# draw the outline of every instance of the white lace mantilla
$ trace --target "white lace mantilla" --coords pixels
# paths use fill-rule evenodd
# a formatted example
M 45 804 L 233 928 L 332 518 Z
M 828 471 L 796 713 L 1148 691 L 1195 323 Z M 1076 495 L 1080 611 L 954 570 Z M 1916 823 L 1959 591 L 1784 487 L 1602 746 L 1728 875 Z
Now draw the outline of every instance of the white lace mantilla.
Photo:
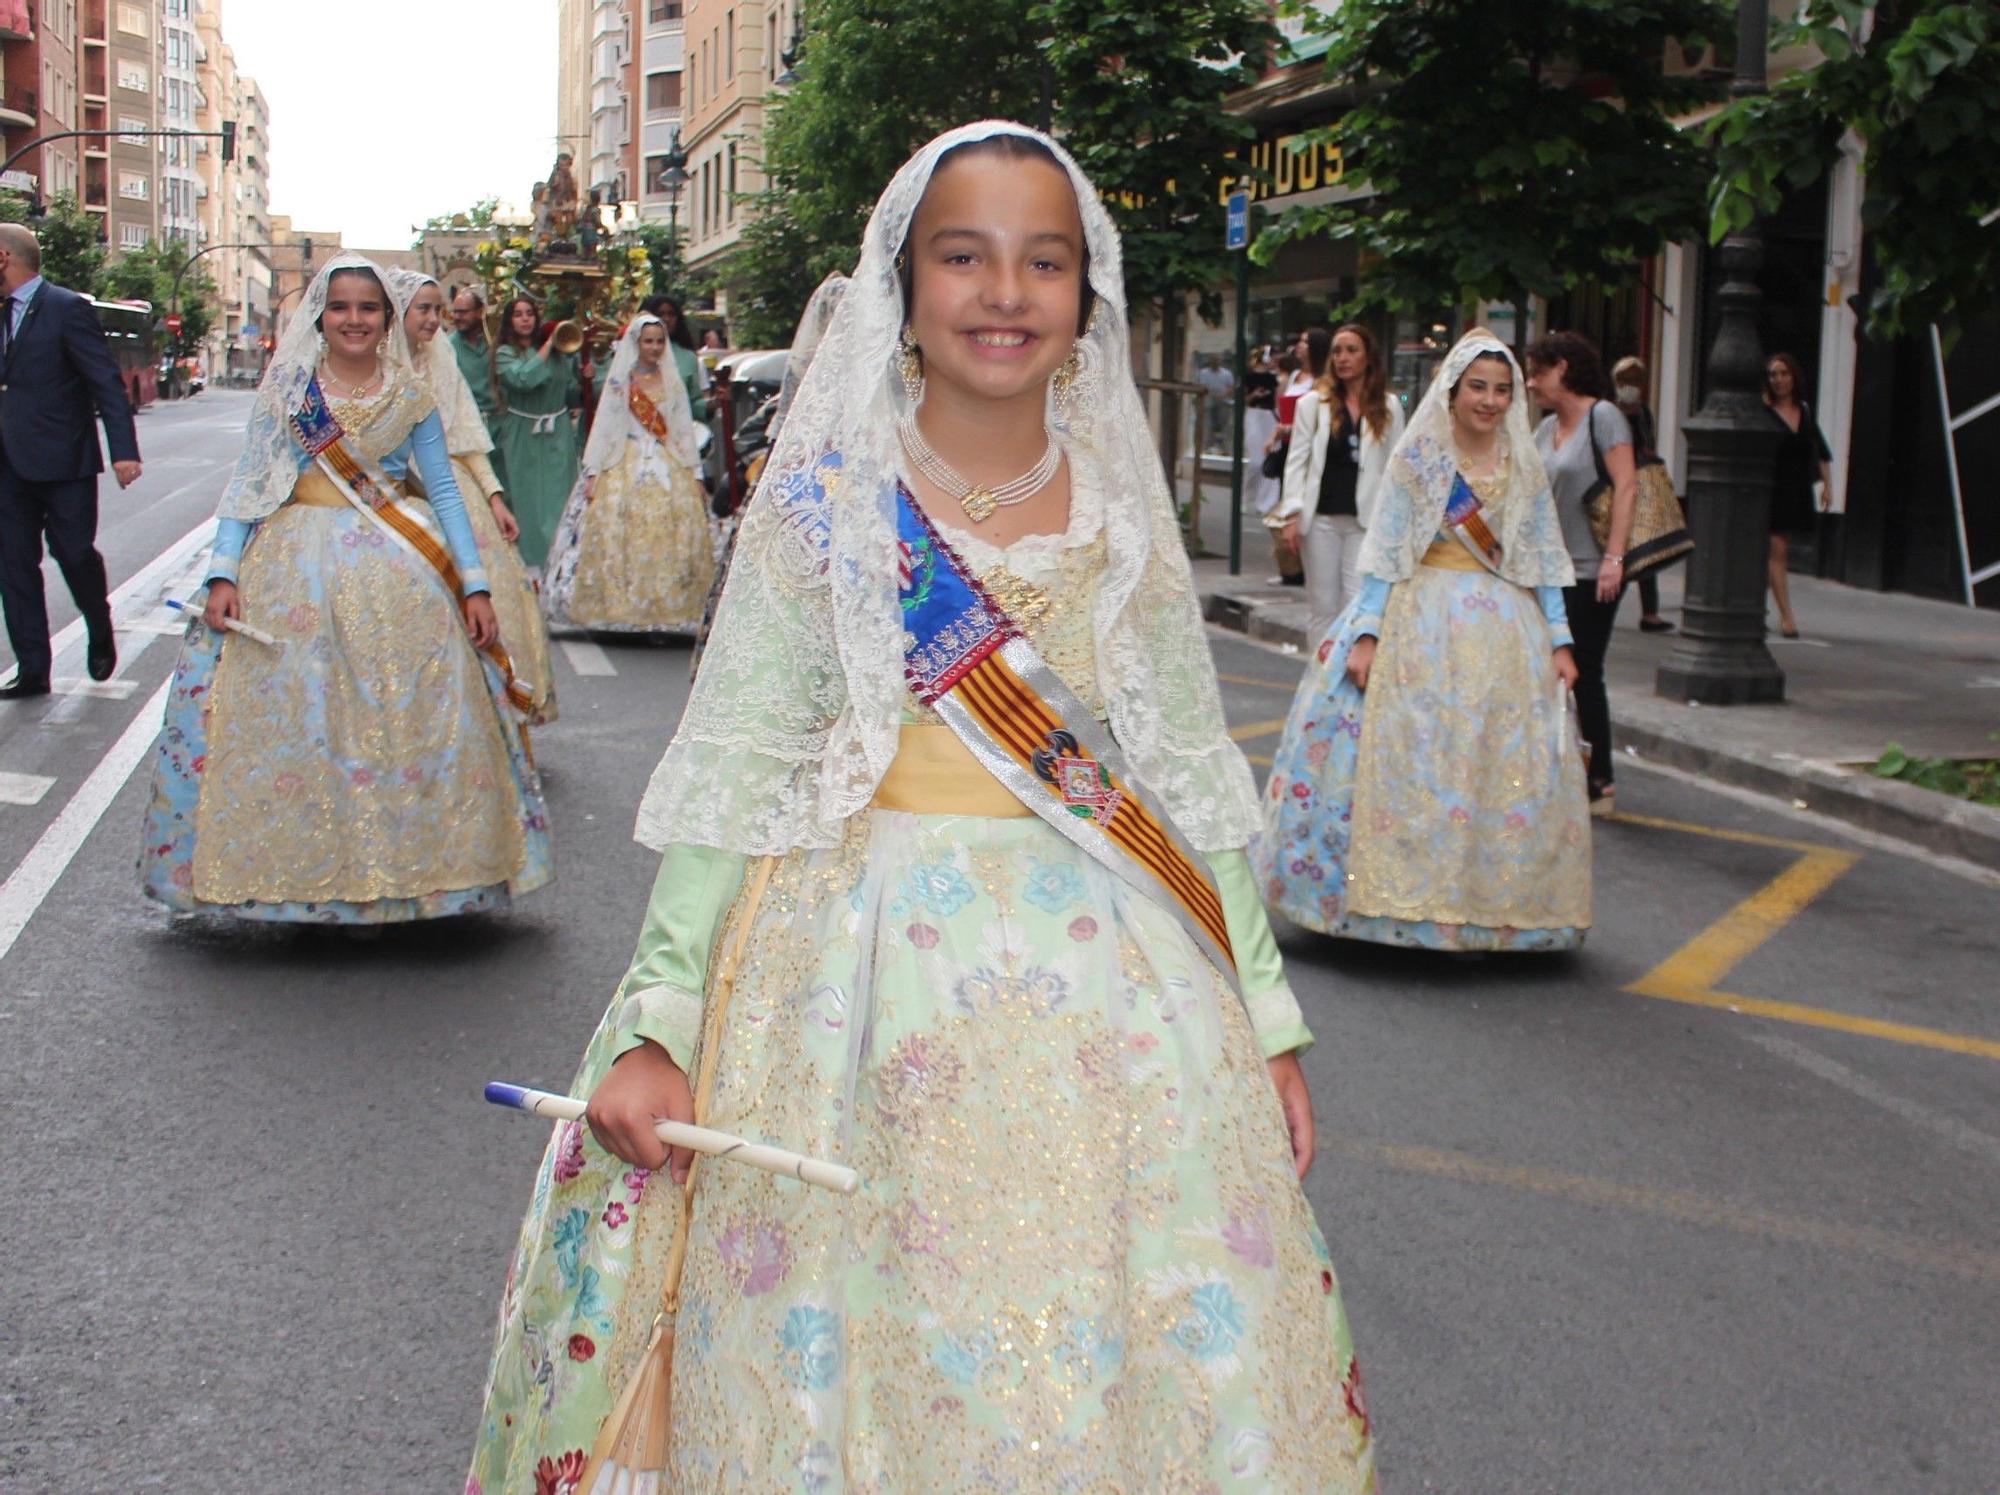
M 1019 125 L 989 122 L 952 131 L 932 142 L 898 173 L 871 217 L 860 261 L 799 390 L 744 522 L 706 656 L 682 722 L 643 799 L 635 835 L 655 849 L 678 841 L 757 855 L 838 844 L 846 820 L 866 807 L 895 754 L 906 694 L 895 497 L 903 462 L 895 428 L 906 407 L 893 364 L 904 313 L 893 263 L 934 169 L 947 150 L 1004 132 L 1047 144 L 1069 172 L 1084 223 L 1097 309 L 1077 347 L 1081 368 L 1067 410 L 1049 409 L 1072 460 L 1074 486 L 1101 494 L 1108 559 L 1093 618 L 1098 675 L 1113 729 L 1134 773 L 1157 794 L 1192 845 L 1205 851 L 1243 847 L 1259 822 L 1259 802 L 1247 761 L 1226 733 L 1217 683 L 1174 508 L 1132 378 L 1120 241 L 1094 190 L 1060 147 Z

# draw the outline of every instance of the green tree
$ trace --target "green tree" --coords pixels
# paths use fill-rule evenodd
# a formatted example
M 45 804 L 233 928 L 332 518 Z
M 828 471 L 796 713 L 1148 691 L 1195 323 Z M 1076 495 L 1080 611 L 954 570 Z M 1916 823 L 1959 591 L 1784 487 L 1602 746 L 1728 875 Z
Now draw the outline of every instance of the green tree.
M 1817 66 L 1779 80 L 1767 94 L 1734 100 L 1710 126 L 1717 162 L 1710 231 L 1716 240 L 1776 208 L 1783 192 L 1809 186 L 1827 169 L 1848 129 L 1864 142 L 1862 215 L 1878 273 L 1866 312 L 1870 332 L 1894 336 L 1940 321 L 1967 319 L 2000 305 L 2000 169 L 2000 23 L 1991 4 L 1917 0 L 1869 5 L 1850 0 L 1808 0 L 1775 29 L 1779 44 L 1811 44 L 1825 59 Z
M 42 272 L 51 282 L 87 293 L 94 292 L 106 255 L 99 218 L 83 208 L 73 192 L 58 192 L 48 201 L 43 218 L 36 220 L 31 215 L 31 201 L 24 195 L 10 190 L 0 193 L 0 221 L 25 222 L 33 227 L 42 250 Z
M 125 252 L 103 270 L 94 293 L 107 298 L 146 300 L 161 317 L 174 310 L 176 277 L 188 263 L 188 248 L 182 240 L 175 238 L 163 243 L 150 239 L 145 246 Z M 200 347 L 213 326 L 218 304 L 218 289 L 202 261 L 196 261 L 178 280 L 178 307 L 183 323 L 174 353 L 185 355 Z
M 474 202 L 469 208 L 428 218 L 412 242 L 411 248 L 421 248 L 425 233 L 476 230 L 491 227 L 498 202 L 497 196 L 489 195 Z
M 1355 101 L 1330 134 L 1344 153 L 1348 185 L 1368 189 L 1366 197 L 1289 211 L 1258 238 L 1255 255 L 1266 263 L 1287 240 L 1322 235 L 1354 241 L 1362 251 L 1357 307 L 1427 315 L 1471 297 L 1522 304 L 1530 292 L 1550 297 L 1582 284 L 1620 281 L 1667 242 L 1692 235 L 1703 224 L 1710 165 L 1700 142 L 1671 121 L 1717 91 L 1714 82 L 1663 73 L 1664 48 L 1714 37 L 1728 19 L 1717 0 L 1346 0 L 1331 13 L 1307 12 L 1310 23 L 1327 34 L 1326 71 Z
M 767 187 L 740 206 L 749 215 L 740 247 L 718 277 L 730 292 L 732 340 L 740 346 L 786 345 L 810 292 L 827 273 L 852 267 L 870 208 L 891 176 L 922 142 L 958 122 L 995 116 L 1035 119 L 1041 95 L 1038 37 L 1027 6 L 980 0 L 932 0 L 915 7 L 898 0 L 818 0 L 807 9 L 807 41 L 798 81 L 769 112 L 763 150 Z

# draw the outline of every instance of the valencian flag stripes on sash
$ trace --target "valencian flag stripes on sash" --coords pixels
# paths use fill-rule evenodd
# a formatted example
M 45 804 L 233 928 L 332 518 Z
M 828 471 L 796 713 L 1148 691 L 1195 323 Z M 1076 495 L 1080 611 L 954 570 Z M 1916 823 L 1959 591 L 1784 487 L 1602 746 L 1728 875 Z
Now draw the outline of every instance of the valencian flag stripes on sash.
M 988 770 L 1028 808 L 1114 873 L 1167 908 L 1233 985 L 1237 975 L 1222 904 L 1213 876 L 1150 793 L 1133 778 L 1110 734 L 1041 659 L 1015 623 L 957 557 L 908 492 L 899 487 L 900 600 L 907 635 L 906 678 L 918 700 L 934 709 Z
M 462 580 L 436 522 L 416 510 L 387 477 L 368 468 L 341 440 L 344 434 L 315 378 L 308 386 L 303 403 L 292 417 L 294 431 L 305 450 L 319 460 L 339 487 L 359 501 L 358 506 L 432 567 L 456 604 L 461 595 Z M 498 639 L 484 651 L 499 670 L 508 702 L 525 717 L 535 707 L 532 693 L 516 679 L 511 660 Z

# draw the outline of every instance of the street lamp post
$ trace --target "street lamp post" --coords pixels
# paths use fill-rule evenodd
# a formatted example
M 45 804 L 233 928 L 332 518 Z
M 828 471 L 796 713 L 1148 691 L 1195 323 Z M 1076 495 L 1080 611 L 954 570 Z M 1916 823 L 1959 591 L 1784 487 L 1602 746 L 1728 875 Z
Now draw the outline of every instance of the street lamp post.
M 1715 256 L 1721 324 L 1708 358 L 1708 393 L 1698 414 L 1685 423 L 1689 446 L 1688 507 L 1695 548 L 1689 560 L 1682 629 L 1674 647 L 1656 673 L 1656 693 L 1669 699 L 1716 706 L 1782 701 L 1785 678 L 1764 640 L 1770 497 L 1780 431 L 1761 398 L 1765 365 L 1757 319 L 1763 297 L 1755 279 L 1765 253 L 1759 222 L 1726 236 Z M 1739 0 L 1736 74 L 1731 95 L 1742 97 L 1766 92 L 1767 0 Z
M 668 289 L 678 297 L 680 287 L 681 256 L 678 239 L 678 205 L 688 177 L 686 170 L 686 153 L 682 146 L 679 127 L 675 126 L 658 180 L 668 199 L 671 269 L 667 282 Z

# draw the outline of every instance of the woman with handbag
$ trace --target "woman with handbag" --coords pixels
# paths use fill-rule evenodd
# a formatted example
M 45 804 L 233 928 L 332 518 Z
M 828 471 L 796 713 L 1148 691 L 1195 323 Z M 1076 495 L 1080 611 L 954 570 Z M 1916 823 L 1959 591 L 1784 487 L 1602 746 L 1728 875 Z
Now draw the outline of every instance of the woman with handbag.
M 1271 517 L 1282 524 L 1285 541 L 1298 549 L 1304 563 L 1309 607 L 1308 635 L 1314 645 L 1329 632 L 1359 587 L 1362 538 L 1371 517 L 1390 450 L 1402 434 L 1404 419 L 1400 403 L 1388 392 L 1386 367 L 1374 334 L 1359 323 L 1345 323 L 1333 333 L 1325 371 L 1296 405 L 1281 498 Z
M 1626 356 L 1613 365 L 1612 376 L 1618 405 L 1631 426 L 1636 452 L 1640 461 L 1657 457 L 1655 418 L 1644 400 L 1648 374 L 1646 366 L 1638 357 Z M 1661 614 L 1657 573 L 1647 568 L 1634 577 L 1641 602 L 1640 630 L 1649 633 L 1670 633 L 1676 626 Z
M 1575 676 L 1562 591 L 1575 577 L 1528 424 L 1518 371 L 1504 344 L 1477 328 L 1453 347 L 1388 460 L 1378 504 L 1362 545 L 1363 588 L 1318 649 L 1299 684 L 1266 787 L 1263 829 L 1250 854 L 1267 903 L 1296 924 L 1343 938 L 1452 951 L 1551 951 L 1578 947 L 1591 921 L 1591 850 L 1581 763 L 1565 695 Z
M 1604 662 L 1625 580 L 1624 563 L 1638 495 L 1637 464 L 1630 426 L 1620 411 L 1596 345 L 1578 333 L 1551 332 L 1526 351 L 1527 384 L 1547 413 L 1535 431 L 1535 440 L 1554 496 L 1557 518 L 1579 579 L 1565 591 L 1565 608 L 1574 637 L 1578 677 L 1575 690 L 1580 727 L 1590 748 L 1589 793 L 1591 814 L 1601 816 L 1615 813 L 1615 775 L 1610 717 L 1604 679 Z M 1601 542 L 1591 524 L 1590 505 L 1599 488 L 1608 483 L 1611 493 L 1609 537 Z
M 1800 635 L 1790 601 L 1788 534 L 1812 528 L 1816 511 L 1825 512 L 1832 494 L 1831 451 L 1803 395 L 1803 370 L 1796 356 L 1781 351 L 1767 361 L 1764 401 L 1784 431 L 1776 453 L 1769 526 L 1768 586 L 1778 607 L 1781 636 L 1794 641 Z M 1814 488 L 1816 478 L 1822 486 L 1816 499 Z

